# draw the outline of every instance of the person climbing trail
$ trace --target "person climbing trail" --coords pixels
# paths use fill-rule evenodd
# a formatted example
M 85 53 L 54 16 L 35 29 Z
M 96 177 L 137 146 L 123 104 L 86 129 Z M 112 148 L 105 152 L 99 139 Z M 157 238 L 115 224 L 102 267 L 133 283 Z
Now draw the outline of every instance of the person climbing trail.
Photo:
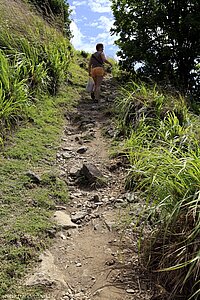
M 95 53 L 91 55 L 89 62 L 88 70 L 89 72 L 89 76 L 92 76 L 93 79 L 95 84 L 94 89 L 95 90 L 91 92 L 91 97 L 95 102 L 99 102 L 100 97 L 100 93 L 102 81 L 105 74 L 104 65 L 104 63 L 106 63 L 110 65 L 112 68 L 112 64 L 107 60 L 105 55 L 103 51 L 104 49 L 104 47 L 102 43 L 98 43 L 96 46 L 96 51 Z

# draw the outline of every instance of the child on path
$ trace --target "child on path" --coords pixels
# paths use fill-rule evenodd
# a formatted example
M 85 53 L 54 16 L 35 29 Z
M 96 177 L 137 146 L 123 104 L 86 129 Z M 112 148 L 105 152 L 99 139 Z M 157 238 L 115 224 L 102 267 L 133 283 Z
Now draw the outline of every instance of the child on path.
M 112 65 L 106 58 L 104 53 L 103 52 L 104 47 L 103 44 L 99 43 L 96 45 L 96 49 L 97 51 L 95 53 L 91 55 L 89 62 L 89 68 L 88 66 L 89 76 L 90 76 L 94 79 L 95 85 L 94 91 L 91 94 L 92 99 L 98 102 L 100 97 L 100 90 L 102 81 L 105 74 L 104 67 L 104 63 L 106 63 L 110 65 L 112 68 Z

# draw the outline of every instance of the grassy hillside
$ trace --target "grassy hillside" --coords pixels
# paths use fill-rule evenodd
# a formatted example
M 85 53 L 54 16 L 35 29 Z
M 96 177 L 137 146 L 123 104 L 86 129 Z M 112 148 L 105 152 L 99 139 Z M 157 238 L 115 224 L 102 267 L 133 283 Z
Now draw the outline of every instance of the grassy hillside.
M 68 40 L 63 36 L 61 32 L 44 21 L 40 15 L 32 12 L 27 4 L 21 1 L 7 0 L 9 1 L 2 0 L 0 4 L 0 72 L 0 123 L 1 131 L 0 138 L 2 142 L 7 130 L 11 129 L 13 125 L 23 118 L 28 115 L 29 107 L 41 98 L 41 94 L 48 93 L 52 95 L 56 94 L 61 83 L 65 81 L 68 75 L 68 70 L 71 54 L 71 46 Z
M 39 253 L 50 243 L 54 226 L 51 220 L 52 212 L 56 205 L 66 203 L 68 199 L 67 185 L 59 175 L 56 163 L 56 154 L 60 142 L 66 111 L 69 111 L 80 97 L 79 92 L 87 79 L 85 70 L 79 67 L 81 57 L 77 58 L 76 54 L 72 49 L 70 43 L 56 27 L 50 26 L 48 22 L 44 21 L 40 14 L 36 14 L 35 10 L 31 10 L 27 3 L 20 1 L 6 1 L 2 0 L 0 4 L 0 134 L 1 141 L 0 164 L 0 174 L 1 178 L 0 189 L 0 299 L 41 299 L 41 291 L 23 287 L 20 282 L 28 267 L 33 265 L 37 260 Z M 40 177 L 40 181 L 34 180 L 33 172 Z M 70 75 L 70 85 L 66 85 Z
M 69 19 L 70 12 L 69 5 L 67 1 L 63 0 L 45 0 L 47 1 L 39 0 L 24 0 L 24 1 L 29 3 L 36 8 L 43 17 L 46 20 L 55 27 L 59 29 L 66 37 L 70 37 L 71 36 L 70 27 L 70 17 Z

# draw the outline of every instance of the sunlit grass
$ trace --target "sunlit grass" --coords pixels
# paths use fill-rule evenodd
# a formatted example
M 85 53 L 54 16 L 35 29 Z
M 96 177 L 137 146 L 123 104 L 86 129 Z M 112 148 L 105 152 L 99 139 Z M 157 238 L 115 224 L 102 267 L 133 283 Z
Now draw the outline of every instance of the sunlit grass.
M 140 217 L 136 218 L 136 222 L 143 220 L 144 224 L 151 224 L 152 230 L 151 240 L 140 241 L 140 250 L 145 249 L 145 261 L 151 270 L 158 273 L 160 281 L 168 291 L 168 299 L 176 299 L 176 297 L 183 297 L 180 299 L 198 299 L 200 292 L 198 284 L 200 254 L 199 250 L 200 210 L 200 168 L 199 117 L 190 114 L 183 98 L 163 94 L 156 87 L 150 88 L 143 84 L 130 83 L 127 87 L 122 89 L 122 94 L 117 101 L 118 122 L 120 130 L 127 137 L 120 152 L 124 152 L 130 162 L 130 168 L 127 180 L 127 188 L 140 193 L 142 199 L 146 199 L 146 204 L 141 212 Z
M 47 93 L 55 95 L 61 85 L 67 77 L 69 64 L 71 57 L 71 47 L 69 41 L 57 30 L 44 21 L 40 16 L 33 13 L 25 3 L 10 2 L 7 4 L 4 0 L 0 5 L 1 10 L 0 19 L 0 98 L 0 121 L 1 133 L 0 137 L 2 141 L 7 129 L 8 130 L 26 115 L 28 109 L 34 102 L 36 98 L 40 98 L 42 94 Z

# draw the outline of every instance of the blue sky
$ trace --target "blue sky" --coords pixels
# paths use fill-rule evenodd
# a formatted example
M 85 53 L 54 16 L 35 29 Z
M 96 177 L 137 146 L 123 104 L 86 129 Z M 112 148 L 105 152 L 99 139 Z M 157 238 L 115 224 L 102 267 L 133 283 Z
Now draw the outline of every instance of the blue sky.
M 116 36 L 111 36 L 110 32 L 113 22 L 113 18 L 112 11 L 110 5 L 110 0 L 68 0 L 68 2 L 72 11 L 71 17 L 72 21 L 71 26 L 71 30 L 74 36 L 72 40 L 72 43 L 77 50 L 84 50 L 88 52 L 94 52 L 97 43 L 103 43 L 105 47 L 105 54 L 110 57 L 116 58 L 117 47 L 114 44 L 114 40 L 116 40 Z

